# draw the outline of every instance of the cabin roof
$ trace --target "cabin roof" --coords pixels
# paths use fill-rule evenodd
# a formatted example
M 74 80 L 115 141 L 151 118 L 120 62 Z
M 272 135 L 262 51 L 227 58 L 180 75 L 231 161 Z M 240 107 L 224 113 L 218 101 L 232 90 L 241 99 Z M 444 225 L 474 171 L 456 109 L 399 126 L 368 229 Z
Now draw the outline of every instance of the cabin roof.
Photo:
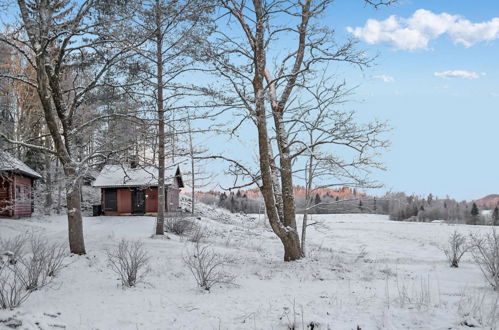
M 7 152 L 3 151 L 0 151 L 0 172 L 14 172 L 18 173 L 34 178 L 38 179 L 42 177 L 41 175 L 32 169 L 24 163 Z
M 132 167 L 123 165 L 106 165 L 97 176 L 95 180 L 92 184 L 95 187 L 99 187 L 103 188 L 108 187 L 151 187 L 158 186 L 158 167 L 153 165 L 139 165 L 133 169 Z M 165 185 L 169 185 L 173 184 L 173 180 L 177 179 L 180 187 L 183 187 L 183 183 L 180 170 L 178 166 L 173 166 L 165 169 Z

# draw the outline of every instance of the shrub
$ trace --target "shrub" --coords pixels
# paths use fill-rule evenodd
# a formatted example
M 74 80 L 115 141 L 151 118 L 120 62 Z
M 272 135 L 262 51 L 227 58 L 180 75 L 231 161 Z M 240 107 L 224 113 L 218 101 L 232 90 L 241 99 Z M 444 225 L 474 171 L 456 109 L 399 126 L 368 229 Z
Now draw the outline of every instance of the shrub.
M 190 231 L 194 228 L 194 224 L 192 220 L 185 219 L 181 217 L 170 217 L 172 218 L 167 218 L 165 222 L 165 231 L 175 234 L 180 236 L 185 234 Z
M 465 236 L 461 234 L 455 230 L 449 237 L 447 246 L 443 248 L 443 250 L 448 260 L 450 267 L 457 268 L 459 267 L 459 263 L 464 254 L 469 250 L 469 245 Z
M 477 328 L 492 329 L 499 329 L 499 295 L 487 291 L 469 290 L 464 290 L 458 304 L 458 314 L 461 319 L 460 325 Z
M 192 233 L 189 239 L 189 241 L 196 243 L 200 242 L 204 239 L 205 239 L 206 234 L 205 233 L 205 228 L 204 228 L 201 226 L 197 225 L 192 231 Z
M 209 291 L 214 285 L 221 284 L 233 284 L 236 277 L 224 271 L 223 267 L 230 262 L 230 259 L 217 253 L 208 245 L 201 245 L 199 241 L 194 244 L 194 248 L 188 252 L 188 255 L 183 258 L 185 263 L 194 277 L 198 286 L 203 289 Z
M 13 238 L 1 240 L 0 243 L 0 309 L 11 309 L 17 307 L 25 301 L 32 292 L 49 284 L 58 271 L 62 268 L 66 250 L 64 245 L 55 243 L 50 244 L 47 239 L 37 235 L 19 235 Z
M 108 263 L 113 271 L 120 276 L 122 286 L 127 287 L 133 287 L 138 283 L 142 281 L 149 271 L 148 265 L 150 259 L 146 250 L 142 242 L 138 241 L 128 241 L 124 239 L 118 244 L 117 248 L 107 253 Z
M 22 269 L 19 264 L 12 264 L 8 262 L 0 263 L 0 309 L 12 309 L 17 307 L 27 300 L 32 291 L 26 289 L 25 283 L 22 279 Z
M 493 287 L 495 291 L 499 291 L 499 232 L 498 234 L 494 227 L 491 232 L 484 235 L 471 235 L 474 261 L 475 260 L 483 274 L 491 286 Z

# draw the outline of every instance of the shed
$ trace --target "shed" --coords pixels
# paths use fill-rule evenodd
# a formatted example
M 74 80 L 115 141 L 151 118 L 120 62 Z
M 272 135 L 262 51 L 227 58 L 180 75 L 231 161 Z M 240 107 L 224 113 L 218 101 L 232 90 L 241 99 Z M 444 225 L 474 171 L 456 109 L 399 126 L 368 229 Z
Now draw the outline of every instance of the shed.
M 142 215 L 146 214 L 150 215 L 157 214 L 158 208 L 158 167 L 150 165 L 138 165 L 134 166 L 124 165 L 106 165 L 98 175 L 92 185 L 101 189 L 101 199 L 102 211 L 104 215 Z M 179 166 L 175 166 L 165 169 L 165 211 L 169 213 L 174 213 L 178 211 L 179 207 L 179 197 L 180 189 L 184 186 Z
M 30 217 L 34 209 L 33 192 L 33 185 L 34 181 L 42 176 L 18 159 L 6 152 L 0 150 L 0 216 L 13 218 Z

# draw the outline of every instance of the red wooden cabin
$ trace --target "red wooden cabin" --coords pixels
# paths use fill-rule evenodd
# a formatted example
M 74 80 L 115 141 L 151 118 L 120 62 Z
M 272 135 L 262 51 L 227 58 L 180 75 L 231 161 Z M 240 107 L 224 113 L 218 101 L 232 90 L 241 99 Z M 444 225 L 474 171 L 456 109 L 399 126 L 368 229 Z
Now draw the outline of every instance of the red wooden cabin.
M 7 217 L 14 218 L 27 217 L 31 216 L 34 207 L 33 198 L 33 184 L 35 179 L 41 178 L 41 175 L 16 158 L 6 152 L 0 152 L 0 217 Z
M 104 215 L 152 215 L 157 214 L 158 206 L 158 168 L 155 166 L 144 166 L 138 165 L 134 167 L 122 165 L 106 165 L 102 170 L 92 185 L 101 189 L 101 199 L 102 211 Z M 165 208 L 167 213 L 176 213 L 179 208 L 179 196 L 180 188 L 184 187 L 183 181 L 179 167 L 177 166 L 165 170 Z

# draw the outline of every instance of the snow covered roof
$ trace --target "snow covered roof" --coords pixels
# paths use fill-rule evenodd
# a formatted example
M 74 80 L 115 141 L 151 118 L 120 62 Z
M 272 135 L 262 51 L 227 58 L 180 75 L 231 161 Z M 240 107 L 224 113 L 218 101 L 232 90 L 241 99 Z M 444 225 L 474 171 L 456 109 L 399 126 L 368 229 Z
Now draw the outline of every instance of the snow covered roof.
M 138 165 L 137 167 L 133 168 L 123 165 L 106 165 L 96 178 L 92 185 L 95 187 L 145 187 L 158 186 L 158 167 L 150 165 Z M 183 182 L 181 176 L 180 170 L 178 166 L 175 166 L 165 169 L 165 185 L 172 185 L 174 179 L 178 178 L 180 187 L 183 187 Z
M 27 176 L 34 178 L 41 178 L 42 176 L 21 161 L 10 154 L 4 151 L 0 151 L 0 172 L 9 171 L 20 173 Z

